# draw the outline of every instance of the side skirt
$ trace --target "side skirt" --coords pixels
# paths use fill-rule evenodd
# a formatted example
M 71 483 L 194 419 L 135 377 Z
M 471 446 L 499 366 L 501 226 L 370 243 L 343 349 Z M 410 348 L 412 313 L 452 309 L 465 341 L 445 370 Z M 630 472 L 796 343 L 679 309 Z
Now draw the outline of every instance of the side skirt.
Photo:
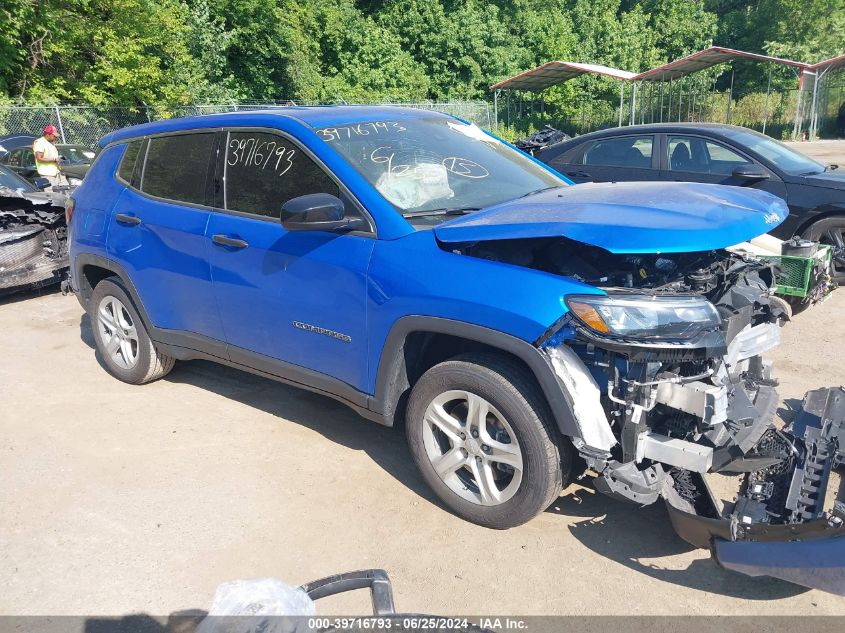
M 386 426 L 385 418 L 382 414 L 369 410 L 366 406 L 370 396 L 332 377 L 295 365 L 195 334 L 156 328 L 152 328 L 151 337 L 161 351 L 180 360 L 190 360 L 199 359 L 211 361 L 335 399 L 351 408 L 363 417 Z

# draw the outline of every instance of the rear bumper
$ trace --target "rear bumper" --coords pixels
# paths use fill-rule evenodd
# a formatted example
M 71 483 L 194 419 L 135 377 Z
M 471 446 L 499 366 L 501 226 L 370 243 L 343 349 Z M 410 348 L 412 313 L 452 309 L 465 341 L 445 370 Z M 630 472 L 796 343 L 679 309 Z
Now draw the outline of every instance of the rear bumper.
M 678 535 L 695 546 L 711 549 L 715 560 L 725 568 L 752 576 L 769 576 L 845 596 L 845 485 L 841 485 L 832 506 L 825 503 L 831 470 L 845 465 L 845 388 L 829 388 L 809 392 L 793 424 L 778 436 L 784 440 L 778 450 L 788 445 L 792 453 L 775 465 L 747 474 L 735 505 L 721 512 L 703 477 L 694 473 L 692 482 L 699 493 L 693 512 L 673 501 L 673 494 L 666 497 L 670 519 Z M 759 458 L 777 455 L 762 441 L 757 449 Z

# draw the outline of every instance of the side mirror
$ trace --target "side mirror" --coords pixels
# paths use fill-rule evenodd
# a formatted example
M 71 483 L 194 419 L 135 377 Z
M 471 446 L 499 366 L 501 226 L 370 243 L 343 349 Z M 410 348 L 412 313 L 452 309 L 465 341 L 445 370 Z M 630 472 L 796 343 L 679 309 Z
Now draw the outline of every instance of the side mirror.
M 51 183 L 48 179 L 43 177 L 38 178 L 34 179 L 33 183 L 35 187 L 42 191 L 51 185 Z
M 358 218 L 349 218 L 345 216 L 345 207 L 343 202 L 334 195 L 322 193 L 304 195 L 291 199 L 282 205 L 280 219 L 282 226 L 289 231 L 349 231 L 361 228 L 363 222 Z
M 749 163 L 738 166 L 733 170 L 732 175 L 739 180 L 752 181 L 757 181 L 769 179 L 770 175 L 764 168 L 754 164 Z

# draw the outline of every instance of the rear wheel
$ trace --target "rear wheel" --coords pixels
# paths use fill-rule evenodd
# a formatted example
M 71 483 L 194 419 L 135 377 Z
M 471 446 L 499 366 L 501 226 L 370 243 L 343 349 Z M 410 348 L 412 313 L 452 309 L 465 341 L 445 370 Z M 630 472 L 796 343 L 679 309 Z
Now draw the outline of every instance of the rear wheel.
M 409 399 L 406 421 L 407 438 L 413 457 L 424 479 L 445 504 L 463 518 L 486 527 L 504 529 L 524 523 L 546 509 L 559 494 L 570 473 L 572 464 L 572 447 L 557 431 L 535 384 L 518 365 L 504 358 L 485 354 L 468 354 L 432 367 L 416 383 Z
M 818 221 L 809 226 L 804 233 L 804 237 L 833 247 L 833 266 L 834 280 L 839 284 L 845 284 L 845 216 L 833 216 Z
M 128 294 L 117 276 L 100 281 L 96 286 L 92 294 L 90 306 L 90 315 L 96 348 L 100 354 L 109 373 L 122 381 L 133 384 L 142 384 L 161 378 L 171 370 L 176 360 L 158 351 L 150 338 L 138 313 Z

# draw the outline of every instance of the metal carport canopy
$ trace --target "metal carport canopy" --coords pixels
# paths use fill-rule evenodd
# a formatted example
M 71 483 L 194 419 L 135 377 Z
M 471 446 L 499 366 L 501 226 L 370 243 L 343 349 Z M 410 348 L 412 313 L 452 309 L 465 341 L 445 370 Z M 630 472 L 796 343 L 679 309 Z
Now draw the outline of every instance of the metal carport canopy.
M 836 70 L 845 67 L 845 55 L 841 55 L 839 56 L 824 60 L 808 67 L 812 71 L 824 71 L 824 72 Z
M 623 70 L 595 64 L 561 61 L 551 61 L 491 86 L 491 90 L 520 90 L 537 92 L 585 74 L 595 74 L 621 80 L 629 80 L 635 77 L 635 73 Z
M 761 54 L 720 47 L 710 47 L 682 58 L 637 74 L 632 78 L 636 81 L 659 81 L 675 79 L 692 74 L 707 68 L 738 59 L 749 59 L 764 62 L 769 62 L 792 67 L 802 70 L 808 68 L 808 64 Z

